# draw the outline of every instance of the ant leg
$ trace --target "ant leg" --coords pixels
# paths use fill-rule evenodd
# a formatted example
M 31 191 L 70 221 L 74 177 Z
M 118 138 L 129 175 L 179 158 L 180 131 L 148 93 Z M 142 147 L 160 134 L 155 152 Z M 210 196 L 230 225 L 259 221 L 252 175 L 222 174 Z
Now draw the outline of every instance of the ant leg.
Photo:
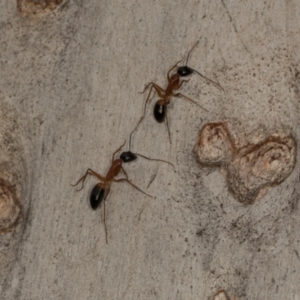
M 170 74 L 177 66 L 183 59 L 182 59 L 179 61 L 173 66 L 171 68 L 168 72 L 167 75 L 167 79 L 169 83 L 170 81 Z
M 175 94 L 173 96 L 177 97 L 181 96 L 181 97 L 185 98 L 185 99 L 190 101 L 202 109 L 208 112 L 209 112 L 209 111 L 200 105 L 196 102 L 190 98 L 180 93 Z
M 100 175 L 91 169 L 90 168 L 86 171 L 85 175 L 80 178 L 76 184 L 71 184 L 71 186 L 77 186 L 82 180 L 82 187 L 78 190 L 76 191 L 79 191 L 83 189 L 84 183 L 88 175 L 94 176 L 100 180 L 100 181 L 105 182 L 106 180 L 106 178 Z
M 108 236 L 107 232 L 106 221 L 106 215 L 105 213 L 106 209 L 105 202 L 107 201 L 104 201 L 103 206 L 103 219 L 105 232 L 106 244 L 108 244 L 108 239 L 107 234 Z
M 165 115 L 166 119 L 166 124 L 168 132 L 169 140 L 171 145 L 172 145 L 171 136 L 169 127 L 169 123 L 167 113 L 167 111 Z
M 143 94 L 151 84 L 151 90 L 152 88 L 152 87 L 156 87 L 156 90 L 160 97 L 164 97 L 160 94 L 159 94 L 158 90 L 162 93 L 166 92 L 165 91 L 164 89 L 159 86 L 155 83 L 153 82 L 149 82 L 151 83 L 147 84 L 143 91 L 144 92 L 140 92 L 138 93 Z
M 150 99 L 150 96 L 153 88 L 154 88 L 159 97 L 163 99 L 165 98 L 165 90 L 163 89 L 155 83 L 154 82 L 150 82 L 146 87 L 143 92 L 140 93 L 144 93 L 146 89 L 147 89 L 150 84 L 151 86 L 149 93 L 145 102 L 144 110 L 144 114 L 142 118 L 144 118 L 146 110 L 146 108 L 147 104 Z M 140 120 L 138 124 L 138 126 L 141 121 L 142 120 Z M 138 127 L 137 125 L 136 129 Z
M 176 90 L 180 89 L 182 85 L 184 82 L 188 82 L 190 80 L 182 80 L 178 86 L 178 87 L 173 90 Z
M 148 88 L 149 86 L 155 84 L 154 82 L 150 82 L 150 83 L 146 85 L 146 86 L 142 92 L 138 92 L 141 94 L 145 93 L 145 92 Z
M 162 93 L 166 92 L 159 86 L 153 82 L 150 82 L 145 88 L 143 92 L 139 92 L 142 93 L 144 93 L 147 88 L 151 85 L 152 85 L 150 89 L 149 93 L 145 102 L 144 108 L 144 112 L 142 117 L 141 117 L 133 131 L 132 131 L 130 135 L 129 150 L 131 146 L 131 138 L 133 134 L 138 128 L 140 124 L 143 120 L 145 118 L 147 105 L 150 99 L 150 96 L 153 88 L 154 88 L 159 96 L 160 97 L 163 99 L 164 98 L 164 94 Z
M 164 90 L 159 86 L 157 84 L 153 83 L 152 86 L 152 88 L 154 88 L 159 97 L 163 99 L 165 98 L 165 90 Z
M 114 162 L 116 153 L 118 153 L 122 148 L 125 144 L 126 143 L 126 139 L 123 144 L 113 153 L 112 158 L 112 164 Z
M 124 168 L 122 166 L 121 169 L 125 175 L 127 180 L 128 180 L 128 175 Z
M 146 108 L 148 103 L 150 99 L 150 96 L 153 88 L 153 84 L 150 89 L 149 93 L 145 102 L 144 109 L 144 113 L 140 121 L 139 122 L 137 128 L 145 116 L 146 112 Z
M 121 178 L 123 179 L 115 179 L 112 181 L 117 182 L 124 182 L 124 181 L 128 183 L 133 187 L 142 193 L 152 198 L 154 197 L 146 193 L 139 188 L 131 182 L 126 178 Z
M 106 199 L 110 191 L 110 186 L 108 186 L 105 192 L 105 194 L 103 202 L 103 219 L 105 232 L 106 240 L 106 244 L 108 244 L 108 236 L 106 224 L 106 207 L 105 205 Z
M 137 124 L 133 130 L 130 135 L 129 144 L 129 151 L 131 148 L 131 141 L 133 133 L 137 130 L 139 126 L 145 117 L 147 105 L 150 98 L 150 97 L 152 90 L 153 86 L 151 86 L 151 88 L 149 92 L 148 96 L 145 102 L 144 108 L 144 112 L 142 116 L 139 120 Z M 146 91 L 144 90 L 142 93 L 143 93 Z M 147 85 L 146 89 L 148 87 Z M 150 84 L 152 84 L 151 82 Z

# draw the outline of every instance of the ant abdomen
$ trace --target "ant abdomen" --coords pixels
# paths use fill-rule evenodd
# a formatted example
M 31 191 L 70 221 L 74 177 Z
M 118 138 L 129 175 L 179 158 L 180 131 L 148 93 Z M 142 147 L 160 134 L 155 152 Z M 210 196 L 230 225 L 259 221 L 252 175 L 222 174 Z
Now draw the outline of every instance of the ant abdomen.
M 98 184 L 96 185 L 95 185 L 91 192 L 90 197 L 90 204 L 92 209 L 95 210 L 100 206 L 104 198 L 105 193 L 105 189 L 101 188 Z
M 154 117 L 158 123 L 160 123 L 164 122 L 167 107 L 165 105 L 161 105 L 158 100 L 158 102 L 155 104 L 153 114 L 154 112 Z

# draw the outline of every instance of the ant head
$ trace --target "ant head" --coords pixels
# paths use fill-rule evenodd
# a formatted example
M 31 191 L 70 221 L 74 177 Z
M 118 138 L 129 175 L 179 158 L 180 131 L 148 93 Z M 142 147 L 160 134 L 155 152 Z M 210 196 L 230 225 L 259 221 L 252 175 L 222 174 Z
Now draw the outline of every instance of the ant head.
M 126 152 L 122 152 L 120 156 L 120 159 L 125 163 L 133 161 L 137 159 L 137 155 L 133 153 L 130 151 L 124 151 Z
M 177 74 L 181 77 L 185 77 L 191 75 L 195 70 L 192 69 L 187 66 L 188 62 L 188 61 L 190 54 L 197 45 L 199 42 L 198 40 L 193 47 L 189 52 L 187 56 L 187 57 L 186 61 L 185 66 L 182 66 L 177 69 Z
M 190 75 L 195 71 L 187 66 L 180 66 L 182 67 L 178 67 L 177 72 L 177 74 L 181 77 L 185 77 Z

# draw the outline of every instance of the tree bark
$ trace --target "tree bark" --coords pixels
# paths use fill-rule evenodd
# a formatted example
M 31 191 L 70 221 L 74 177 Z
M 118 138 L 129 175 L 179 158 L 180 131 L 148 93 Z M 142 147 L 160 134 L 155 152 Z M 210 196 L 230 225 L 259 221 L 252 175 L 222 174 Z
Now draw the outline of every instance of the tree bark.
M 11 183 L 22 208 L 22 215 L 14 231 L 7 232 L 1 236 L 0 264 L 1 268 L 0 291 L 2 299 L 207 299 L 221 289 L 244 300 L 263 299 L 299 299 L 300 295 L 299 170 L 298 163 L 289 177 L 277 186 L 269 188 L 261 198 L 252 204 L 239 203 L 227 187 L 226 168 L 202 167 L 198 162 L 194 150 L 200 129 L 207 123 L 224 122 L 228 123 L 237 148 L 257 143 L 271 136 L 291 136 L 299 145 L 299 77 L 300 45 L 299 1 L 202 1 L 198 2 L 150 1 L 66 1 L 56 7 L 45 4 L 33 13 L 28 10 L 18 11 L 16 2 L 0 2 L 1 30 L 0 122 L 1 146 L 0 178 Z M 188 65 L 221 85 L 225 93 L 194 73 L 179 91 L 206 108 L 208 113 L 184 98 L 174 97 L 168 107 L 168 117 L 172 143 L 170 144 L 166 127 L 154 120 L 152 112 L 157 96 L 152 97 L 145 118 L 132 138 L 132 151 L 151 157 L 171 161 L 176 169 L 167 164 L 141 159 L 123 166 L 133 184 L 154 197 L 147 197 L 126 183 L 113 183 L 106 204 L 106 221 L 108 240 L 106 244 L 102 209 L 94 211 L 89 207 L 89 191 L 100 181 L 89 177 L 79 193 L 72 185 L 90 168 L 105 177 L 111 163 L 112 153 L 127 140 L 123 150 L 128 150 L 129 135 L 142 115 L 147 93 L 139 94 L 151 80 L 163 88 L 167 87 L 167 71 L 188 53 L 198 39 L 198 44 L 189 57 Z

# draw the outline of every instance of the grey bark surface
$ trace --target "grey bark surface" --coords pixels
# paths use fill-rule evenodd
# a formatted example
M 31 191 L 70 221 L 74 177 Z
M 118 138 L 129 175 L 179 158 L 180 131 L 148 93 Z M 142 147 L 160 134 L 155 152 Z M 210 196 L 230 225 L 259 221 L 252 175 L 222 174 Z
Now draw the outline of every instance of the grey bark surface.
M 193 151 L 200 128 L 208 122 L 229 121 L 240 144 L 247 144 L 261 136 L 279 132 L 292 135 L 299 144 L 300 137 L 299 82 L 300 42 L 299 1 L 143 1 L 94 1 L 68 1 L 51 13 L 40 18 L 23 17 L 18 12 L 14 1 L 0 1 L 1 38 L 0 96 L 2 122 L 17 122 L 18 130 L 11 130 L 19 158 L 13 163 L 21 189 L 22 218 L 14 234 L 1 236 L 0 260 L 1 264 L 0 293 L 2 299 L 206 299 L 222 288 L 244 300 L 300 299 L 300 271 L 299 164 L 282 184 L 270 189 L 265 197 L 251 205 L 239 204 L 228 191 L 225 178 L 220 169 L 200 168 Z M 209 113 L 180 98 L 173 99 L 168 111 L 172 142 L 170 146 L 166 127 L 153 119 L 152 108 L 157 97 L 153 97 L 145 119 L 133 138 L 133 151 L 155 158 L 165 159 L 175 164 L 175 170 L 166 164 L 142 160 L 124 166 L 132 182 L 155 198 L 147 197 L 125 183 L 113 184 L 106 206 L 106 218 L 108 233 L 108 245 L 105 241 L 102 210 L 92 211 L 88 204 L 89 191 L 98 182 L 91 177 L 79 193 L 70 185 L 80 178 L 89 167 L 105 176 L 110 164 L 112 153 L 126 140 L 142 113 L 146 95 L 137 94 L 152 80 L 164 88 L 167 84 L 166 73 L 173 64 L 185 56 L 198 39 L 199 44 L 190 57 L 190 66 L 223 85 L 225 94 L 195 75 L 180 90 L 205 107 Z

